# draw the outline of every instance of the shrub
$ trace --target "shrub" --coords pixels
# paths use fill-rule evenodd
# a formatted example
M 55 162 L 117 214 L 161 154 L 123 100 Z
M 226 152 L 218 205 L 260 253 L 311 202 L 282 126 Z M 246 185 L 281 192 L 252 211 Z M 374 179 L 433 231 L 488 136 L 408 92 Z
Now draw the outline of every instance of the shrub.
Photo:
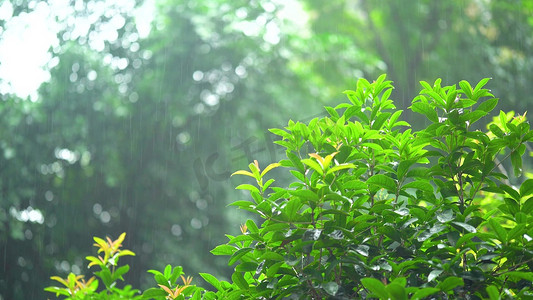
M 64 279 L 58 276 L 51 276 L 52 279 L 64 285 L 60 287 L 52 286 L 45 288 L 45 290 L 56 294 L 56 296 L 62 295 L 67 297 L 64 299 L 140 299 L 139 290 L 133 289 L 130 285 L 126 285 L 123 289 L 116 286 L 118 280 L 124 280 L 123 275 L 129 271 L 129 265 L 118 267 L 119 258 L 128 255 L 135 255 L 132 251 L 124 249 L 120 249 L 125 238 L 126 234 L 122 233 L 117 240 L 113 240 L 108 237 L 105 240 L 94 236 L 95 245 L 98 249 L 97 253 L 103 253 L 103 257 L 100 255 L 96 256 L 87 256 L 86 258 L 89 262 L 88 267 L 95 265 L 99 267 L 100 271 L 93 272 L 103 283 L 105 287 L 101 292 L 97 292 L 99 282 L 94 276 L 85 282 L 84 275 L 76 275 L 72 272 Z
M 476 122 L 488 116 L 499 101 L 483 86 L 489 81 L 483 78 L 473 89 L 467 81 L 459 82 L 460 90 L 455 85 L 442 87 L 439 79 L 432 85 L 421 81 L 423 89 L 413 101 L 410 109 L 426 118 L 429 126 L 415 132 L 408 123 L 400 119 L 402 113 L 389 98 L 393 87 L 383 74 L 376 81 L 358 80 L 356 91 L 345 91 L 350 102 L 327 108 L 328 117 L 312 119 L 308 124 L 290 121 L 285 129 L 270 129 L 281 138 L 275 142 L 286 149 L 286 159 L 261 169 L 257 160 L 248 169 L 233 173 L 251 178 L 254 184 L 240 184 L 237 189 L 248 191 L 252 199 L 235 201 L 232 205 L 256 214 L 261 221 L 246 220 L 238 236 L 228 235 L 228 242 L 212 250 L 212 254 L 229 256 L 228 264 L 235 266 L 231 282 L 222 281 L 209 274 L 200 273 L 201 277 L 215 288 L 213 292 L 191 285 L 190 278 L 185 278 L 181 268 L 168 266 L 163 272 L 151 271 L 160 288 L 146 290 L 143 298 L 168 299 L 351 299 L 355 298 L 406 299 L 438 298 L 443 299 L 519 298 L 532 297 L 533 265 L 533 179 L 528 179 L 518 186 L 511 186 L 522 173 L 522 157 L 533 134 L 524 116 L 501 113 L 487 126 L 488 132 L 473 129 Z M 293 179 L 286 187 L 275 186 L 269 172 L 276 167 Z M 515 176 L 510 179 L 503 166 L 509 160 Z M 175 284 L 180 275 L 184 284 Z

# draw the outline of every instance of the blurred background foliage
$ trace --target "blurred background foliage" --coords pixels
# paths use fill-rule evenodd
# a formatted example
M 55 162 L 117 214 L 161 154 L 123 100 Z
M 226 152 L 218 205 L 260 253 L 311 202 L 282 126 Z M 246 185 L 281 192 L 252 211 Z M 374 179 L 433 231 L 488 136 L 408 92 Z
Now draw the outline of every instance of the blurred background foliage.
M 125 260 L 133 267 L 126 280 L 135 287 L 147 288 L 146 269 L 162 267 L 166 263 L 183 265 L 188 275 L 207 272 L 223 276 L 228 274 L 228 267 L 208 252 L 224 240 L 224 233 L 236 234 L 243 217 L 226 205 L 242 195 L 233 190 L 235 183 L 229 180 L 229 174 L 256 159 L 264 166 L 282 155 L 265 129 L 284 126 L 288 119 L 305 121 L 322 113 L 322 105 L 335 105 L 344 99 L 341 91 L 351 88 L 359 77 L 371 79 L 386 71 L 396 87 L 393 97 L 400 108 L 406 109 L 419 89 L 418 80 L 432 81 L 440 76 L 447 85 L 465 79 L 473 82 L 491 76 L 490 89 L 500 99 L 499 109 L 524 112 L 533 106 L 530 88 L 533 78 L 533 2 L 528 1 L 332 0 L 233 0 L 166 0 L 144 1 L 65 0 L 70 11 L 55 19 L 62 26 L 57 36 L 60 43 L 50 48 L 49 79 L 40 86 L 37 99 L 22 98 L 12 93 L 2 93 L 0 104 L 0 299 L 45 299 L 43 287 L 50 284 L 49 275 L 87 272 L 84 257 L 92 253 L 91 236 L 116 236 L 125 231 L 129 234 L 125 246 L 138 254 Z M 54 1 L 10 1 L 11 16 L 0 20 L 1 33 L 8 28 L 9 22 L 41 5 L 53 5 Z M 138 11 L 153 11 L 150 30 L 141 27 Z M 424 126 L 422 122 L 407 113 L 406 118 L 417 126 Z

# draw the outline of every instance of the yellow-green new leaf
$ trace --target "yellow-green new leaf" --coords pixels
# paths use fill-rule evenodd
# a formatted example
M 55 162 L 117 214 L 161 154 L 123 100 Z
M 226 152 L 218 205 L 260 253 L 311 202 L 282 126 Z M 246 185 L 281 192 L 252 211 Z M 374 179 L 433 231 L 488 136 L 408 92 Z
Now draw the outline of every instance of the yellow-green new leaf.
M 320 165 L 315 161 L 311 159 L 304 159 L 300 161 L 310 167 L 321 175 L 323 175 L 323 171 Z
M 123 232 L 114 243 L 116 245 L 121 245 L 125 238 L 126 234 L 126 232 Z
M 85 258 L 91 262 L 88 264 L 88 268 L 89 268 L 94 265 L 101 265 L 104 263 L 100 260 L 101 259 L 93 256 L 88 256 Z
M 261 177 L 263 177 L 266 173 L 275 168 L 280 166 L 282 164 L 278 163 L 271 163 L 273 164 L 269 164 L 261 173 Z
M 238 170 L 240 171 L 237 171 L 231 174 L 231 176 L 238 175 L 243 175 L 248 176 L 254 178 L 256 177 L 251 173 L 251 172 L 243 170 Z
M 249 164 L 249 168 L 252 172 L 255 178 L 258 180 L 260 179 L 260 169 L 259 164 L 257 160 L 254 160 L 254 162 Z
M 65 286 L 68 287 L 68 285 L 67 281 L 66 281 L 62 278 L 58 276 L 53 276 L 49 278 L 51 279 L 59 282 Z
M 135 256 L 135 253 L 131 251 L 126 249 L 127 250 L 122 250 L 119 252 L 119 256 L 127 256 L 125 255 Z
M 334 152 L 334 153 L 327 155 L 324 159 L 322 163 L 322 166 L 325 171 L 329 166 L 330 165 L 332 160 L 335 155 L 339 153 L 340 152 Z
M 327 173 L 328 175 L 334 172 L 345 169 L 349 169 L 356 168 L 356 166 L 354 164 L 350 163 L 346 163 L 344 164 L 340 164 L 333 167 L 328 170 Z

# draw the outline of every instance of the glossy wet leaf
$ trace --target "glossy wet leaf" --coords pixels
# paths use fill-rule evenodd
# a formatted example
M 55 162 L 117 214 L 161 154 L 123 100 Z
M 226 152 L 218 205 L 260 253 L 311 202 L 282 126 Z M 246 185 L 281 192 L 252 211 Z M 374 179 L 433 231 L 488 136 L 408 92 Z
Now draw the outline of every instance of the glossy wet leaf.
M 339 285 L 335 282 L 328 282 L 323 285 L 323 289 L 325 290 L 327 294 L 331 296 L 335 296 L 337 293 L 339 289 Z
M 372 294 L 383 299 L 389 299 L 389 293 L 388 293 L 384 284 L 378 280 L 374 278 L 362 278 L 361 281 L 365 288 L 369 290 Z

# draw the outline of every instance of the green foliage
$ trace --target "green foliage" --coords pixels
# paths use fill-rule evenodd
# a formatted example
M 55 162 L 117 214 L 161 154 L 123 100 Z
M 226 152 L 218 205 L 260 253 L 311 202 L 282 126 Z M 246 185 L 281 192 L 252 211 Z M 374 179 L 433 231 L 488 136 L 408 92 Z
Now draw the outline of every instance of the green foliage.
M 118 267 L 119 257 L 130 255 L 135 255 L 132 251 L 125 249 L 120 249 L 126 234 L 122 233 L 117 240 L 114 241 L 107 237 L 107 241 L 97 237 L 94 237 L 95 242 L 94 246 L 98 247 L 98 253 L 104 252 L 104 257 L 98 256 L 99 257 L 89 256 L 85 258 L 89 261 L 88 268 L 96 264 L 101 270 L 93 272 L 101 281 L 106 288 L 98 292 L 99 282 L 94 276 L 85 282 L 83 275 L 76 275 L 72 272 L 64 279 L 58 276 L 52 276 L 51 279 L 60 283 L 64 286 L 50 286 L 45 288 L 45 291 L 53 293 L 57 296 L 61 295 L 67 297 L 64 299 L 140 299 L 139 290 L 132 289 L 131 285 L 126 285 L 122 288 L 116 287 L 119 280 L 124 281 L 123 275 L 129 271 L 129 265 L 125 265 Z
M 231 279 L 231 270 L 220 256 L 213 256 L 202 249 L 211 249 L 225 240 L 224 233 L 237 230 L 238 210 L 224 210 L 226 204 L 240 195 L 245 185 L 235 192 L 227 182 L 232 170 L 241 169 L 256 158 L 264 166 L 281 158 L 265 128 L 278 127 L 289 117 L 302 121 L 304 117 L 315 116 L 320 106 L 337 102 L 340 89 L 354 84 L 354 78 L 372 78 L 385 71 L 396 86 L 391 95 L 400 111 L 380 114 L 373 124 L 374 130 L 383 122 L 409 122 L 415 129 L 433 122 L 406 108 L 418 91 L 418 81 L 445 75 L 446 83 L 492 76 L 491 90 L 505 99 L 498 104 L 498 109 L 524 111 L 531 105 L 530 84 L 533 80 L 533 6 L 531 1 L 491 0 L 440 1 L 420 0 L 353 1 L 191 0 L 122 1 L 89 0 L 69 1 L 68 16 L 59 16 L 58 44 L 50 49 L 50 80 L 41 86 L 36 103 L 5 94 L 0 95 L 0 257 L 10 264 L 0 272 L 0 296 L 6 299 L 43 299 L 48 274 L 56 272 L 64 278 L 72 271 L 78 273 L 92 236 L 127 234 L 137 255 L 126 279 L 133 285 L 145 288 L 151 279 L 143 270 L 164 267 L 168 261 L 179 261 L 188 272 L 206 272 Z M 510 179 L 501 179 L 505 185 L 516 185 L 521 181 L 504 171 L 520 171 L 519 155 L 523 147 L 494 169 Z M 51 1 L 3 1 L 4 6 L 13 6 L 13 16 L 44 8 Z M 155 4 L 153 27 L 146 37 L 140 30 L 146 18 L 138 16 L 131 6 L 134 1 L 138 9 Z M 289 156 L 290 161 L 308 170 L 321 170 L 318 158 Z M 479 203 L 489 213 L 506 194 L 491 195 L 484 191 Z M 428 192 L 437 186 L 412 180 L 403 186 Z M 266 175 L 306 177 L 302 172 L 280 168 Z M 391 187 L 391 181 L 377 175 L 369 180 L 375 187 Z M 504 136 L 500 119 L 498 115 L 490 130 Z M 498 100 L 486 100 L 477 110 L 488 111 Z M 289 218 L 297 218 L 300 203 L 294 203 Z M 523 157 L 522 165 L 526 175 L 532 158 Z M 0 20 L 7 34 L 12 20 Z M 273 192 L 264 178 L 264 195 Z M 353 189 L 366 187 L 354 179 Z M 252 199 L 261 199 L 260 186 Z M 302 145 L 292 147 L 307 149 L 311 141 Z M 374 142 L 365 146 L 380 150 Z M 483 120 L 472 125 L 482 129 Z M 293 191 L 292 197 L 307 192 Z M 419 103 L 413 109 L 427 109 Z M 351 168 L 348 163 L 338 168 Z M 506 114 L 507 121 L 515 116 Z M 176 247 L 177 242 L 188 247 Z
M 247 220 L 241 227 L 241 235 L 226 235 L 229 241 L 210 251 L 217 256 L 226 256 L 234 270 L 229 283 L 205 272 L 199 275 L 215 289 L 211 291 L 191 284 L 192 278 L 185 278 L 181 267 L 167 266 L 163 272 L 150 270 L 159 287 L 145 290 L 143 299 L 349 299 L 359 298 L 400 299 L 422 299 L 428 297 L 452 299 L 491 299 L 531 297 L 533 277 L 533 178 L 516 187 L 509 184 L 510 177 L 501 171 L 503 163 L 509 159 L 516 176 L 520 175 L 525 144 L 533 139 L 533 133 L 524 116 L 501 113 L 488 126 L 489 132 L 472 129 L 475 122 L 487 116 L 495 108 L 497 100 L 484 86 L 489 80 L 484 78 L 474 87 L 464 80 L 457 86 L 442 86 L 439 79 L 432 85 L 421 81 L 423 89 L 412 102 L 411 110 L 427 118 L 432 123 L 422 130 L 414 131 L 408 122 L 399 120 L 401 113 L 389 98 L 393 86 L 383 75 L 371 83 L 364 79 L 358 80 L 356 91 L 345 91 L 350 102 L 326 108 L 330 116 L 304 123 L 290 121 L 284 130 L 270 130 L 281 138 L 275 142 L 286 149 L 286 158 L 262 169 L 256 160 L 248 168 L 232 174 L 251 177 L 255 184 L 240 184 L 237 189 L 250 191 L 250 199 L 236 201 L 231 205 L 255 213 L 262 221 Z M 294 179 L 285 187 L 275 186 L 269 172 L 275 168 L 288 173 Z M 76 277 L 71 274 L 60 293 L 55 288 L 50 291 L 66 295 Z M 103 266 L 106 260 L 89 258 L 90 262 Z M 487 199 L 498 207 L 484 205 Z M 84 290 L 96 290 L 91 283 Z M 183 284 L 176 283 L 179 276 Z
M 421 81 L 423 89 L 412 102 L 411 110 L 427 118 L 431 124 L 422 130 L 414 131 L 406 121 L 398 121 L 401 113 L 389 98 L 393 86 L 382 75 L 375 81 L 358 80 L 356 91 L 346 91 L 350 103 L 341 104 L 334 108 L 326 108 L 330 116 L 312 120 L 307 124 L 290 121 L 285 130 L 271 130 L 282 138 L 277 143 L 286 148 L 287 159 L 279 163 L 295 178 L 288 188 L 271 186 L 271 193 L 258 197 L 257 188 L 246 186 L 252 194 L 252 202 L 237 201 L 234 205 L 256 213 L 264 220 L 259 228 L 236 237 L 230 236 L 228 244 L 214 248 L 214 255 L 230 255 L 229 264 L 235 266 L 234 285 L 226 291 L 238 291 L 247 298 L 281 298 L 285 297 L 321 299 L 332 296 L 339 298 L 372 297 L 383 299 L 419 299 L 429 296 L 444 298 L 530 296 L 533 256 L 531 217 L 530 201 L 531 180 L 526 181 L 517 189 L 508 184 L 509 177 L 500 171 L 502 163 L 510 159 L 515 176 L 520 176 L 525 145 L 533 136 L 525 117 L 501 113 L 488 127 L 488 133 L 473 129 L 476 122 L 485 117 L 495 108 L 497 100 L 484 86 L 489 79 L 482 80 L 474 87 L 464 80 L 457 86 L 442 86 L 439 79 L 432 85 Z M 502 195 L 492 203 L 500 203 L 497 210 L 487 211 L 478 204 L 492 192 Z M 249 165 L 252 172 L 240 171 L 235 173 L 253 177 L 258 185 L 264 179 L 256 164 Z

